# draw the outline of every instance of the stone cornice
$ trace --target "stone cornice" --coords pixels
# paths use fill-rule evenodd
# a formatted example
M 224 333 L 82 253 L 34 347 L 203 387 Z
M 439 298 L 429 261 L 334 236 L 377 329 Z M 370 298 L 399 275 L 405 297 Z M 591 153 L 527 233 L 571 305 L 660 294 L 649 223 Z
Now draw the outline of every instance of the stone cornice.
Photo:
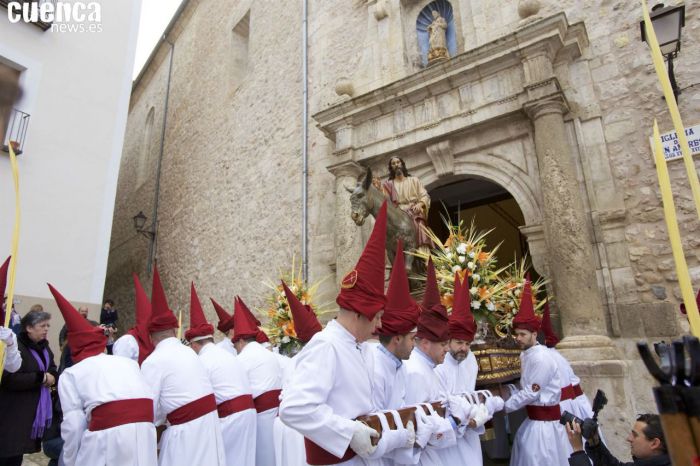
M 493 75 L 502 70 L 522 67 L 522 61 L 530 54 L 545 51 L 549 60 L 559 60 L 562 53 L 568 57 L 576 57 L 587 44 L 586 32 L 583 23 L 569 25 L 565 13 L 560 13 L 529 24 L 514 32 L 482 46 L 461 54 L 442 64 L 431 67 L 388 85 L 334 105 L 313 115 L 319 127 L 330 139 L 335 140 L 335 133 L 343 126 L 353 127 L 359 124 L 409 105 L 413 105 L 428 98 L 438 96 L 448 91 Z M 496 101 L 517 100 L 519 92 L 509 92 L 508 95 L 499 96 Z M 471 108 L 462 108 L 459 112 L 470 112 Z
M 563 94 L 559 89 L 554 92 L 544 96 L 538 96 L 533 100 L 528 101 L 523 105 L 523 109 L 530 119 L 535 120 L 547 114 L 555 113 L 562 115 L 568 112 L 568 104 Z M 545 85 L 549 85 L 549 83 L 544 83 Z M 558 88 L 558 83 L 555 87 Z
M 357 178 L 366 171 L 366 168 L 353 161 L 343 161 L 343 162 L 330 166 L 327 168 L 332 174 L 338 178 L 341 177 L 352 177 Z

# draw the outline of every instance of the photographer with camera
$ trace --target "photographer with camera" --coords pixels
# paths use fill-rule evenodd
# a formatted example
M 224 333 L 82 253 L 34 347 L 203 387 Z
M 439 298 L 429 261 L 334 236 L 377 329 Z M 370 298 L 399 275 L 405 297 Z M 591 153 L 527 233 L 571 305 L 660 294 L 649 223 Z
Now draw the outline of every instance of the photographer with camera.
M 567 422 L 566 429 L 573 451 L 569 459 L 569 466 L 589 466 L 592 461 L 593 466 L 670 466 L 671 464 L 667 451 L 659 416 L 654 414 L 642 414 L 637 419 L 627 439 L 631 447 L 632 462 L 622 462 L 615 458 L 607 448 L 600 440 L 597 428 L 590 432 L 586 432 L 587 428 L 586 421 L 574 420 Z M 584 452 L 583 440 L 586 436 L 586 446 Z
M 117 331 L 118 311 L 114 306 L 114 301 L 110 299 L 105 299 L 103 306 L 100 313 L 100 326 L 105 329 L 105 334 L 108 338 L 107 349 L 107 354 L 112 354 L 112 351 Z

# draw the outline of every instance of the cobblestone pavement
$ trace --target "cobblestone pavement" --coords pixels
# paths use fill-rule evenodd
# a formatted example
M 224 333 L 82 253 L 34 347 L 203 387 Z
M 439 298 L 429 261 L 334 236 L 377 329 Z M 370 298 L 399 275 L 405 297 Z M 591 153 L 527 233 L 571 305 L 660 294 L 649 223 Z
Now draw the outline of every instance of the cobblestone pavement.
M 41 452 L 32 454 L 29 455 L 25 455 L 23 461 L 22 466 L 47 466 L 49 459 Z

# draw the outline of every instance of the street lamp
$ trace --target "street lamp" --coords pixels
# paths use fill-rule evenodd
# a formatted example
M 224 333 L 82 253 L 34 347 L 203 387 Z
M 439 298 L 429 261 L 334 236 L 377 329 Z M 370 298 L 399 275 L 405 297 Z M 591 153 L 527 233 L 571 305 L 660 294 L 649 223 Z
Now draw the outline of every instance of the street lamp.
M 147 237 L 152 240 L 153 240 L 155 236 L 155 232 L 152 227 L 152 224 L 148 229 L 144 229 L 147 218 L 143 212 L 139 210 L 139 213 L 133 217 L 134 227 L 137 232 Z
M 660 46 L 661 52 L 666 58 L 668 62 L 668 73 L 674 95 L 677 101 L 681 92 L 676 83 L 673 66 L 673 60 L 677 55 L 681 47 L 681 30 L 684 26 L 685 18 L 685 5 L 671 6 L 667 7 L 663 3 L 653 6 L 650 14 L 650 18 Z M 646 43 L 646 34 L 644 21 L 640 21 L 641 35 L 641 40 Z

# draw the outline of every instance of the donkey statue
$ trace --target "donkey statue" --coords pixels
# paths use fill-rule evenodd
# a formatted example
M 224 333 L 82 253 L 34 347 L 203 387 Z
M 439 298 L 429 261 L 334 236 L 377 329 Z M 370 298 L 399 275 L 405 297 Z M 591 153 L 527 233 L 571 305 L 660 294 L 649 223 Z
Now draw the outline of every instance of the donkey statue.
M 393 261 L 396 253 L 397 242 L 399 238 L 403 241 L 404 251 L 410 251 L 416 249 L 417 239 L 414 223 L 409 215 L 388 201 L 387 210 L 386 250 L 390 261 Z M 362 226 L 369 213 L 376 218 L 385 196 L 371 184 L 373 179 L 371 170 L 368 166 L 364 179 L 358 183 L 354 189 L 344 187 L 350 193 L 351 211 L 351 217 L 357 226 Z M 414 261 L 414 256 L 405 253 L 405 266 L 408 274 L 413 271 L 414 265 L 418 265 L 419 261 Z

